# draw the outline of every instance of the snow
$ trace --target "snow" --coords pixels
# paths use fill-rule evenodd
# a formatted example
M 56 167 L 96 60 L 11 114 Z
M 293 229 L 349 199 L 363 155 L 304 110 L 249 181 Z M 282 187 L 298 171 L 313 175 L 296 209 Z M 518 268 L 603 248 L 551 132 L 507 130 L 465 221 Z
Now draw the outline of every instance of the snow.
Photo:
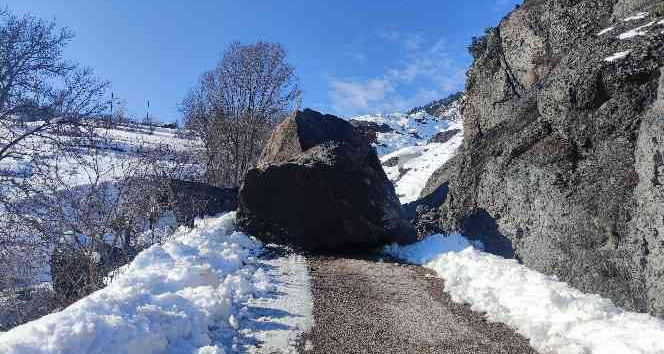
M 619 52 L 616 53 L 604 59 L 604 60 L 608 62 L 612 62 L 618 60 L 626 58 L 630 53 L 632 51 L 628 50 L 627 51 Z
M 230 213 L 219 217 L 198 221 L 196 228 L 190 230 L 182 228 L 163 246 L 155 245 L 139 254 L 132 263 L 120 269 L 117 276 L 108 286 L 77 302 L 60 312 L 51 314 L 0 334 L 0 352 L 5 354 L 72 353 L 109 353 L 128 354 L 173 353 L 220 354 L 235 350 L 243 343 L 242 335 L 252 331 L 251 327 L 241 328 L 248 313 L 245 306 L 252 298 L 274 297 L 274 293 L 282 293 L 282 285 L 273 282 L 274 276 L 267 273 L 257 256 L 263 248 L 260 242 L 242 233 L 234 231 L 235 213 Z M 286 286 L 285 298 L 272 303 L 277 304 L 310 303 L 310 298 L 302 295 L 308 291 L 302 258 L 288 258 L 283 269 L 293 270 L 281 280 L 298 280 L 300 284 L 291 288 Z M 291 316 L 297 320 L 284 319 L 285 323 L 293 322 L 298 328 L 306 329 L 311 305 L 306 305 Z M 295 334 L 289 333 L 287 337 L 292 338 Z
M 367 115 L 354 117 L 351 120 L 374 122 L 378 124 L 387 124 L 394 131 L 386 133 L 377 133 L 377 142 L 375 146 L 379 156 L 389 154 L 395 151 L 408 146 L 422 145 L 426 144 L 428 140 L 440 131 L 450 129 L 450 126 L 460 121 L 460 101 L 455 101 L 450 104 L 445 111 L 441 113 L 441 117 L 432 116 L 423 111 L 411 114 L 400 113 Z
M 243 323 L 246 329 L 242 330 L 251 341 L 246 347 L 247 353 L 297 353 L 297 339 L 301 334 L 310 330 L 313 325 L 313 301 L 311 291 L 311 281 L 306 260 L 302 255 L 290 254 L 292 255 L 266 260 L 261 260 L 258 266 L 265 270 L 266 280 L 265 284 L 272 290 L 269 295 L 249 299 L 244 309 L 247 309 Z
M 644 25 L 631 30 L 623 33 L 618 36 L 618 39 L 623 40 L 632 38 L 638 36 L 643 36 L 647 34 L 647 31 L 643 31 L 643 29 L 647 28 L 655 24 L 654 20 Z
M 637 13 L 636 15 L 628 17 L 623 20 L 625 22 L 627 22 L 635 20 L 639 20 L 645 18 L 648 14 L 648 12 L 640 12 L 642 13 Z
M 411 146 L 400 149 L 392 153 L 381 157 L 381 161 L 384 165 L 383 167 L 388 177 L 395 186 L 395 190 L 399 198 L 402 203 L 408 203 L 418 199 L 427 182 L 434 172 L 452 158 L 463 141 L 463 134 L 461 131 L 445 143 L 432 143 L 425 145 Z M 393 158 L 398 158 L 398 163 L 393 166 L 388 166 L 384 163 Z M 451 123 L 448 129 L 462 129 L 461 123 Z
M 354 120 L 365 121 L 388 125 L 394 131 L 386 133 L 377 133 L 377 141 L 374 145 L 388 177 L 395 187 L 396 192 L 402 203 L 412 202 L 418 199 L 428 180 L 437 169 L 454 156 L 463 139 L 463 120 L 460 113 L 461 101 L 457 100 L 447 105 L 444 111 L 440 112 L 440 117 L 430 115 L 423 111 L 411 114 L 400 113 L 368 115 L 350 118 Z M 438 133 L 457 129 L 461 131 L 445 143 L 429 143 L 430 139 Z M 392 161 L 397 158 L 396 164 Z
M 597 36 L 600 36 L 609 32 L 613 31 L 616 28 L 614 27 L 611 27 L 604 29 L 598 33 L 597 32 Z
M 446 129 L 449 125 L 448 121 L 434 117 L 423 112 L 410 115 L 401 113 L 370 115 L 361 116 L 352 118 L 354 120 L 373 122 L 390 126 L 394 131 L 386 133 L 377 133 L 376 151 L 380 155 L 388 154 L 405 146 L 411 146 L 424 143 L 439 131 Z
M 470 304 L 473 311 L 484 312 L 489 320 L 506 324 L 528 338 L 533 348 L 542 353 L 575 354 L 664 354 L 664 321 L 646 314 L 629 312 L 617 307 L 609 300 L 593 294 L 586 294 L 552 277 L 527 268 L 517 262 L 486 253 L 471 247 L 471 242 L 456 234 L 447 236 L 435 235 L 416 244 L 407 246 L 392 245 L 385 248 L 386 253 L 409 262 L 423 265 L 433 270 L 445 280 L 445 288 L 455 302 Z

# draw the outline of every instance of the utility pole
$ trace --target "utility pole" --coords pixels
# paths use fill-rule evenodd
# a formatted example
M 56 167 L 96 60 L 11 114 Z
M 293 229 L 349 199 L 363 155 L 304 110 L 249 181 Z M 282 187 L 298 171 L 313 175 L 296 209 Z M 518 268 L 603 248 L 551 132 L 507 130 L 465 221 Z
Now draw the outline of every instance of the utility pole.
M 113 108 L 114 98 L 115 100 L 114 96 L 114 92 L 111 92 L 110 109 L 110 115 L 112 118 L 113 112 Z

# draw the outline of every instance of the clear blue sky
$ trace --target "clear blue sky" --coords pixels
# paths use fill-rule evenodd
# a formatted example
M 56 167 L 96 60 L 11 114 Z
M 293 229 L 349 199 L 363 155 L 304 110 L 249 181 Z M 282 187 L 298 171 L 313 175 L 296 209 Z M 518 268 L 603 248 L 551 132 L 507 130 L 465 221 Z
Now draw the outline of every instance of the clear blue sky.
M 282 43 L 288 51 L 289 59 L 296 67 L 303 92 L 303 106 L 345 116 L 377 112 L 401 111 L 427 102 L 463 88 L 464 73 L 471 60 L 465 49 L 472 36 L 482 33 L 484 28 L 494 25 L 521 0 L 339 0 L 333 1 L 311 0 L 11 0 L 5 3 L 12 12 L 56 20 L 59 25 L 73 29 L 77 35 L 67 50 L 67 56 L 83 65 L 93 67 L 98 75 L 111 81 L 114 94 L 126 100 L 130 114 L 145 115 L 145 100 L 151 100 L 151 111 L 163 121 L 179 119 L 178 105 L 202 72 L 213 67 L 228 44 L 234 41 L 248 43 L 262 40 Z

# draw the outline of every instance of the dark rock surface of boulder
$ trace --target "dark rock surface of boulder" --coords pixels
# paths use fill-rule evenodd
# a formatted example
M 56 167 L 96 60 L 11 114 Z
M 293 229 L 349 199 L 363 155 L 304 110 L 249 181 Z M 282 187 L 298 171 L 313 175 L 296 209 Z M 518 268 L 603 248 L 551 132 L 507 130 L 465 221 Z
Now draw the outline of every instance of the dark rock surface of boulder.
M 264 241 L 290 245 L 307 251 L 320 252 L 348 252 L 359 251 L 393 242 L 406 243 L 414 241 L 414 229 L 402 219 L 401 206 L 392 185 L 387 178 L 373 149 L 362 135 L 346 121 L 330 115 L 324 115 L 311 110 L 306 110 L 286 120 L 275 130 L 265 149 L 257 167 L 248 172 L 240 192 L 238 219 L 240 225 L 253 235 Z

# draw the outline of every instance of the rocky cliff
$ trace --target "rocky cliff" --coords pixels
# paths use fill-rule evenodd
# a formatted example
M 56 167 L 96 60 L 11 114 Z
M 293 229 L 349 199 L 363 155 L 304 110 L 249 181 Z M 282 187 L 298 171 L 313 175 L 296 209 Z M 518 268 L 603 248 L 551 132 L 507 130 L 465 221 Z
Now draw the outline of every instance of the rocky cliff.
M 464 115 L 464 146 L 462 152 L 436 176 L 436 185 L 449 184 L 449 192 L 443 205 L 435 213 L 443 230 L 458 230 L 482 239 L 497 253 L 512 253 L 527 266 L 558 277 L 583 291 L 598 293 L 629 309 L 664 316 L 664 123 L 664 5 L 661 1 L 627 0 L 527 0 L 473 45 L 474 62 L 468 73 Z M 513 251 L 503 246 L 511 244 Z

